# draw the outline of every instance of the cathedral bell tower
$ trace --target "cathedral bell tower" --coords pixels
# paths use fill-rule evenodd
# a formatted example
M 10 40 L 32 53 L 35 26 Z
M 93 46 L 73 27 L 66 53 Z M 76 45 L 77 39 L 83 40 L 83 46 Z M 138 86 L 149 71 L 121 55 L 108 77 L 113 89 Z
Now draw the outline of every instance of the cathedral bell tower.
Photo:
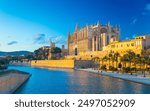
M 77 23 L 75 28 L 75 32 L 79 31 L 78 30 L 78 23 Z

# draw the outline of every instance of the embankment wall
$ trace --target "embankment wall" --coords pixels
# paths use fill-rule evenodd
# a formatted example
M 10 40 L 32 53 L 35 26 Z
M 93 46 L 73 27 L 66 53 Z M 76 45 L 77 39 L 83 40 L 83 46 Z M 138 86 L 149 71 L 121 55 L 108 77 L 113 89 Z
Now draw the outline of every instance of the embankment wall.
M 64 68 L 88 68 L 92 67 L 94 63 L 92 62 L 94 61 L 88 60 L 34 60 L 32 61 L 31 62 L 31 66 L 47 67 Z
M 74 60 L 34 60 L 32 61 L 31 62 L 31 66 L 35 66 L 44 67 L 55 67 L 58 68 L 56 67 L 61 68 L 74 68 Z

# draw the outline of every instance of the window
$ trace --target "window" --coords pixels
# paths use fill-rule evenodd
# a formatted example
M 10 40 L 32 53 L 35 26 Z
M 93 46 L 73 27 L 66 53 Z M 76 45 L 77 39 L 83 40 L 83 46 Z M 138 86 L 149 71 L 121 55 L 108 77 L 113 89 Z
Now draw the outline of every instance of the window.
M 96 36 L 94 36 L 94 41 L 96 41 Z
M 111 48 L 115 48 L 115 45 L 111 45 Z
M 109 44 L 109 40 L 110 42 L 109 37 L 109 36 L 107 36 L 107 44 Z
M 134 46 L 134 43 L 131 43 L 131 46 Z

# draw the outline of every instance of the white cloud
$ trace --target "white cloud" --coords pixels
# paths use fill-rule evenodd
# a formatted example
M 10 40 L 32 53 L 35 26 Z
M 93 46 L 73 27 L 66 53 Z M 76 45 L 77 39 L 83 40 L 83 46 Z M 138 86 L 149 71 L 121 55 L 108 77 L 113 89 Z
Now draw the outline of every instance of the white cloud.
M 148 4 L 146 4 L 145 9 L 145 10 L 150 11 L 150 3 Z
M 128 36 L 127 38 L 126 36 L 125 40 L 129 40 Z
M 135 24 L 137 22 L 137 18 L 134 18 L 131 23 L 131 24 Z
M 45 34 L 37 34 L 34 39 L 34 43 L 39 44 L 45 44 L 49 43 L 49 41 Z
M 12 41 L 8 43 L 6 44 L 8 45 L 13 45 L 19 43 L 16 41 Z
M 145 5 L 144 12 L 142 12 L 142 15 L 149 15 L 150 13 L 150 3 Z
M 54 42 L 55 44 L 60 45 L 64 44 L 65 46 L 66 42 L 66 38 L 65 40 L 64 37 L 61 36 L 57 36 L 49 37 L 44 34 L 37 34 L 34 38 L 34 43 L 37 44 L 44 44 L 42 45 L 46 44 L 44 45 L 48 44 L 47 45 L 51 43 L 49 42 Z
M 135 34 L 133 34 L 132 36 L 133 40 L 137 35 Z
M 66 42 L 66 38 L 65 40 L 62 36 L 57 36 L 53 37 L 50 37 L 50 40 L 56 44 L 64 44 L 65 46 Z

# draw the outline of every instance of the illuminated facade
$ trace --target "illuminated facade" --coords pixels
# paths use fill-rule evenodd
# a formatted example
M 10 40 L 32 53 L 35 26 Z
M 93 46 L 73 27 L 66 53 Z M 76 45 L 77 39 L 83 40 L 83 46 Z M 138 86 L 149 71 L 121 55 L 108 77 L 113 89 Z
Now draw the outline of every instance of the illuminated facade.
M 106 25 L 101 25 L 99 22 L 95 25 L 88 25 L 85 27 L 80 29 L 78 28 L 78 24 L 76 25 L 75 32 L 71 35 L 69 31 L 68 36 L 68 54 L 71 55 L 80 55 L 80 53 L 85 53 L 90 51 L 94 52 L 95 51 L 101 51 L 104 49 L 102 48 L 106 46 L 112 41 L 110 40 L 117 41 L 115 40 L 120 41 L 120 31 L 119 27 L 112 27 L 110 23 L 109 23 Z
M 150 48 L 150 35 L 146 35 L 134 37 L 136 38 L 131 40 L 127 40 L 121 41 L 120 38 L 120 28 L 111 26 L 109 22 L 107 25 L 102 25 L 98 22 L 96 25 L 92 25 L 88 26 L 88 24 L 86 27 L 79 29 L 77 24 L 76 26 L 75 31 L 71 36 L 70 31 L 68 34 L 68 56 L 65 57 L 65 59 L 71 59 L 90 60 L 96 57 L 101 58 L 102 58 L 107 55 L 111 52 L 114 53 L 118 52 L 120 55 L 124 55 L 127 51 L 131 50 L 132 51 L 136 53 L 134 54 L 141 54 L 143 50 Z
M 121 41 L 122 42 L 116 41 L 112 42 L 108 45 L 104 47 L 103 46 L 103 51 L 109 52 L 107 53 L 113 52 L 115 53 L 116 52 L 120 53 L 122 55 L 126 53 L 126 52 L 130 50 L 136 53 L 137 54 L 141 54 L 143 50 L 145 50 L 149 48 L 150 48 L 150 36 L 148 35 L 144 35 L 142 36 L 138 36 L 134 38 L 136 39 Z

